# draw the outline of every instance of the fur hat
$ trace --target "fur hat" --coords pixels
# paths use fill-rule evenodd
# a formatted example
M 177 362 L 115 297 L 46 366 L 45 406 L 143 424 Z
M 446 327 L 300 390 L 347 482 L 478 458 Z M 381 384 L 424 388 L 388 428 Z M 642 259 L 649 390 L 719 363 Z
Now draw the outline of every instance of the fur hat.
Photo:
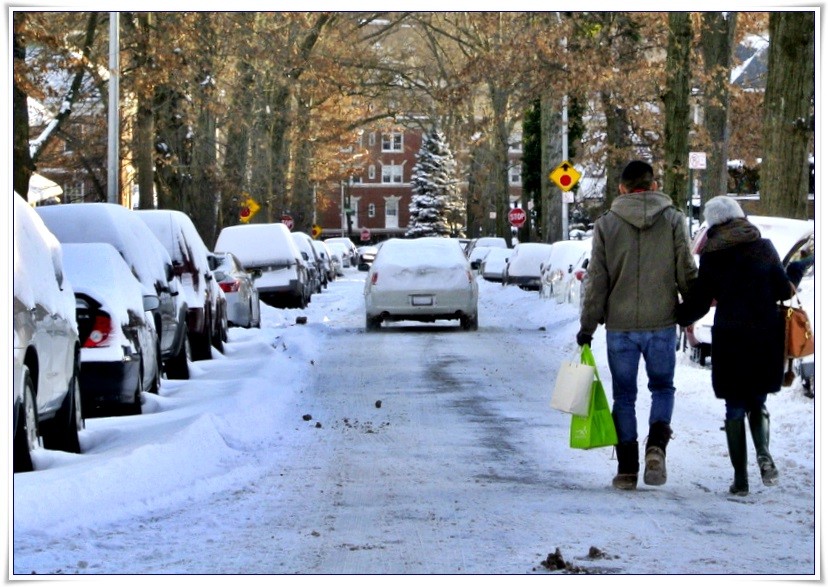
M 730 197 L 722 195 L 714 197 L 707 201 L 704 207 L 704 216 L 707 223 L 708 227 L 724 223 L 735 218 L 744 218 L 745 214 L 737 201 Z

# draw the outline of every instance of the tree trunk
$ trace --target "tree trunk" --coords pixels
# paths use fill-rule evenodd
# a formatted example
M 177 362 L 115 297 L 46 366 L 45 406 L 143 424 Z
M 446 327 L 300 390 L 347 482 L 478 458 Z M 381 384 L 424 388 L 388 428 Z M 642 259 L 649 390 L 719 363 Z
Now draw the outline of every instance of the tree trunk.
M 765 94 L 763 141 L 763 157 L 760 174 L 760 202 L 762 214 L 795 218 L 808 218 L 808 156 L 814 130 L 814 77 L 815 73 L 814 50 L 814 12 L 771 12 L 770 17 L 770 43 L 768 63 L 768 79 Z
M 509 148 L 510 129 L 508 127 L 508 93 L 490 84 L 490 95 L 493 112 L 493 141 L 492 146 L 494 159 L 490 177 L 493 190 L 496 218 L 496 229 L 495 234 L 506 239 L 507 243 L 511 242 L 512 235 L 508 217 L 510 206 L 508 173 L 510 165 L 508 152 Z
M 139 197 L 139 208 L 144 209 L 151 209 L 155 207 L 154 195 L 155 179 L 155 111 L 154 107 L 155 87 L 139 84 L 136 89 L 137 97 L 135 120 L 135 128 L 132 147 L 137 174 Z M 149 67 L 153 42 L 152 38 L 154 27 L 152 13 L 136 13 L 135 17 L 137 24 L 134 36 L 134 60 L 138 74 L 144 73 L 145 68 Z M 127 18 L 126 23 L 132 22 Z
M 29 180 L 34 170 L 34 164 L 30 155 L 29 138 L 28 95 L 18 86 L 17 76 L 13 76 L 13 189 L 25 199 L 28 193 Z M 27 17 L 25 12 L 18 12 L 14 14 L 15 22 L 15 30 L 13 36 L 13 49 L 14 67 L 22 66 L 26 56 L 26 49 L 23 38 L 17 33 L 17 28 L 22 25 Z
M 680 209 L 686 207 L 689 196 L 688 172 L 689 164 L 689 139 L 690 111 L 689 107 L 690 85 L 690 50 L 693 37 L 689 13 L 685 12 L 671 12 L 668 17 L 669 27 L 669 36 L 666 67 L 668 74 L 667 85 L 664 97 L 665 113 L 665 163 L 663 192 L 667 194 Z
M 542 228 L 541 234 L 543 242 L 552 243 L 562 239 L 563 226 L 562 211 L 562 192 L 555 184 L 548 179 L 550 172 L 561 163 L 562 155 L 562 143 L 560 109 L 554 105 L 560 102 L 548 96 L 541 99 L 541 162 L 542 166 L 541 170 Z
M 246 174 L 250 136 L 248 121 L 253 120 L 253 90 L 255 82 L 254 71 L 249 61 L 241 60 L 238 65 L 239 83 L 235 88 L 230 109 L 237 121 L 227 125 L 227 139 L 223 169 L 224 184 L 221 190 L 221 201 L 217 223 L 217 233 L 224 227 L 233 225 L 238 222 L 241 202 L 247 199 L 242 195 L 248 190 Z
M 606 122 L 607 153 L 605 193 L 604 202 L 605 209 L 609 209 L 614 199 L 618 194 L 621 175 L 623 169 L 629 161 L 631 155 L 630 126 L 626 111 L 618 105 L 612 94 L 606 91 L 601 91 L 601 101 Z
M 729 92 L 732 48 L 738 13 L 707 12 L 703 14 L 700 44 L 705 70 L 708 74 L 707 82 L 704 87 L 704 125 L 710 142 L 706 168 L 701 174 L 700 203 L 702 207 L 707 200 L 714 196 L 726 194 L 728 179 L 727 167 L 728 149 Z
M 310 233 L 313 221 L 314 201 L 313 187 L 310 178 L 310 164 L 312 159 L 313 147 L 310 134 L 311 112 L 307 105 L 300 100 L 297 105 L 296 130 L 296 151 L 293 161 L 294 170 L 292 175 L 293 179 L 292 192 L 292 203 L 290 211 L 294 221 L 294 230 L 303 232 Z

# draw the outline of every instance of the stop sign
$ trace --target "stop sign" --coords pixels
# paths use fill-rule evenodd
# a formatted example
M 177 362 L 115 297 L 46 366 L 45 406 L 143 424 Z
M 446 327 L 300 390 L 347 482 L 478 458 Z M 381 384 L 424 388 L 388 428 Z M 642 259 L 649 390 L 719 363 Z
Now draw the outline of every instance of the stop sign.
M 523 226 L 526 220 L 526 213 L 523 209 L 519 208 L 514 208 L 509 210 L 508 216 L 508 220 L 511 225 L 519 228 Z
M 290 230 L 292 230 L 294 223 L 293 219 L 290 215 L 284 214 L 281 219 L 282 223 L 286 225 L 286 227 Z

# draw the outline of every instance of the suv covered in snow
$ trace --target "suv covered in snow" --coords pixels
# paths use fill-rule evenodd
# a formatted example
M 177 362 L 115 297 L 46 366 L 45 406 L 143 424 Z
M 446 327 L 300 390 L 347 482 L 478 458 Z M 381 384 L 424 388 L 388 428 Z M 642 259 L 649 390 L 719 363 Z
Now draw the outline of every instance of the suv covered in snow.
M 253 276 L 261 301 L 272 306 L 282 308 L 294 307 L 305 308 L 309 299 L 310 277 L 306 266 L 288 228 L 282 223 L 236 225 L 223 228 L 216 242 L 215 250 L 233 253 Z

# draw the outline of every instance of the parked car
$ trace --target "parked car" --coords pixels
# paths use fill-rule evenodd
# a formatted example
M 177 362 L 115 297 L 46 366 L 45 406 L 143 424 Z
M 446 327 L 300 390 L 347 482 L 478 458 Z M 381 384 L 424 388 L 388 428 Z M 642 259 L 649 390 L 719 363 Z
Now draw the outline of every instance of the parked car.
M 317 240 L 313 240 L 313 245 L 322 262 L 324 273 L 325 271 L 327 283 L 335 281 L 337 276 L 337 265 L 335 262 L 334 256 L 328 245 L 321 241 Z
M 548 257 L 551 251 L 552 245 L 545 243 L 518 243 L 512 250 L 504 272 L 504 285 L 516 285 L 522 289 L 534 291 L 539 291 L 541 282 L 541 266 Z
M 344 276 L 344 267 L 351 267 L 351 255 L 347 246 L 338 242 L 329 243 L 324 243 L 328 246 L 332 253 L 332 259 L 337 271 L 337 276 Z
M 301 261 L 302 257 L 287 227 L 281 223 L 235 225 L 223 228 L 216 242 L 215 250 L 233 253 L 253 276 L 261 301 L 272 306 L 282 308 L 305 308 L 308 302 L 309 276 L 306 267 Z
M 509 248 L 507 241 L 501 237 L 481 237 L 471 240 L 467 243 L 465 251 L 466 255 L 470 260 L 475 260 L 473 254 L 478 247 L 488 247 Z
M 581 287 L 588 265 L 592 247 L 592 238 L 580 240 L 568 240 L 552 243 L 549 255 L 541 267 L 541 281 L 540 296 L 546 298 L 553 298 L 559 303 L 579 303 Z
M 814 222 L 809 220 L 801 220 L 786 218 L 751 215 L 747 217 L 749 221 L 758 227 L 762 237 L 770 240 L 774 246 L 782 262 L 786 266 L 797 252 L 801 250 L 808 242 L 814 238 Z M 691 360 L 705 366 L 707 360 L 711 355 L 712 331 L 715 313 L 715 304 L 708 313 L 691 326 L 684 330 L 680 344 L 684 350 L 689 350 Z M 707 223 L 703 223 L 695 234 L 691 246 L 691 250 L 697 259 L 706 240 Z M 810 314 L 812 321 L 814 314 Z
M 392 239 L 384 241 L 366 277 L 364 291 L 366 319 L 366 331 L 378 330 L 384 321 L 397 321 L 410 320 L 424 322 L 433 322 L 437 320 L 459 320 L 462 328 L 466 330 L 478 330 L 478 285 L 468 261 L 460 247 L 450 239 L 435 237 L 422 237 L 414 239 Z
M 142 285 L 144 295 L 156 295 L 159 299 L 159 307 L 153 311 L 156 329 L 160 334 L 161 354 L 164 372 L 169 379 L 189 379 L 188 361 L 192 359 L 187 330 L 187 304 L 181 292 L 181 281 L 174 273 L 170 255 L 148 227 L 142 222 L 134 211 L 112 203 L 80 203 L 37 207 L 36 211 L 61 243 L 80 243 L 103 242 L 111 244 L 122 256 Z
M 108 243 L 63 244 L 65 272 L 74 285 L 79 333 L 82 340 L 80 381 L 83 412 L 86 417 L 141 414 L 142 408 L 141 392 L 158 394 L 160 385 L 160 344 L 152 313 L 159 303 L 157 295 L 144 295 L 141 285 L 117 251 Z
M 506 249 L 498 247 L 485 247 L 486 253 L 480 262 L 479 271 L 480 276 L 485 280 L 494 282 L 503 283 L 505 270 L 507 264 L 512 251 L 512 249 Z
M 301 255 L 302 261 L 306 264 L 310 278 L 309 283 L 310 292 L 307 298 L 310 300 L 313 293 L 321 293 L 323 286 L 327 287 L 326 275 L 323 270 L 321 261 L 313 245 L 313 239 L 307 234 L 303 232 L 291 232 L 291 235 L 299 250 Z
M 226 252 L 210 253 L 211 266 L 215 280 L 223 291 L 226 299 L 228 324 L 231 326 L 247 328 L 257 328 L 261 326 L 260 304 L 259 295 L 252 276 L 247 272 L 243 265 L 234 254 Z
M 368 271 L 375 258 L 378 251 L 378 247 L 373 245 L 366 245 L 357 248 L 358 256 L 358 264 L 357 266 L 360 271 Z
M 181 291 L 187 302 L 187 330 L 190 342 L 193 360 L 204 360 L 212 358 L 212 346 L 221 352 L 227 337 L 226 301 L 223 292 L 214 279 L 208 258 L 209 250 L 189 217 L 181 211 L 171 210 L 137 210 L 136 214 L 148 227 L 165 248 L 171 259 L 174 273 L 180 279 L 182 286 Z
M 477 271 L 479 273 L 482 262 L 491 250 L 495 249 L 499 249 L 503 251 L 512 251 L 507 248 L 484 246 L 480 246 L 473 249 L 468 256 L 473 271 Z
M 346 237 L 332 237 L 324 240 L 324 242 L 329 245 L 333 243 L 338 243 L 344 245 L 348 252 L 347 258 L 345 261 L 344 267 L 356 267 L 358 264 L 358 252 L 356 246 L 350 238 Z
M 42 447 L 76 453 L 81 453 L 79 433 L 84 427 L 79 381 L 80 361 L 80 338 L 76 318 L 74 290 L 64 272 L 61 245 L 28 203 L 18 193 L 13 194 L 13 335 L 12 444 L 14 473 L 34 470 L 33 452 Z

